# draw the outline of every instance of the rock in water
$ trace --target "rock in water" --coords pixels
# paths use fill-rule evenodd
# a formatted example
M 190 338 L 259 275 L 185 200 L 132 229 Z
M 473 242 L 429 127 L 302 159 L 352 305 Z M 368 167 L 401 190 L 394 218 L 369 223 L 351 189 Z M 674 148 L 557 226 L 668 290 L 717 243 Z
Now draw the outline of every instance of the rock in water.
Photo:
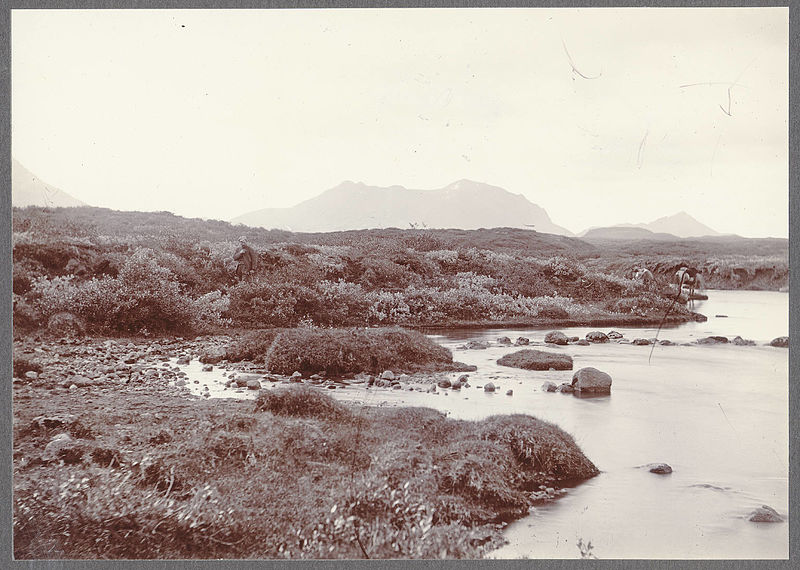
M 489 342 L 472 340 L 467 342 L 467 343 L 461 347 L 468 350 L 481 350 L 489 348 Z
M 206 364 L 202 366 L 202 371 L 206 372 L 210 372 L 213 371 L 213 365 L 209 364 Z
M 637 338 L 632 341 L 633 346 L 634 345 L 639 346 L 646 346 L 651 344 L 650 340 L 643 338 Z
M 381 379 L 390 381 L 395 380 L 395 374 L 390 370 L 386 370 L 380 375 Z
M 507 396 L 513 396 L 513 390 L 509 389 L 506 393 Z
M 542 391 L 549 392 L 556 392 L 557 388 L 556 384 L 550 381 L 547 381 L 543 383 L 542 388 L 541 386 Z
M 439 388 L 449 388 L 453 385 L 452 384 L 450 380 L 445 378 L 446 379 L 439 380 L 437 384 Z
M 617 331 L 611 330 L 607 335 L 609 339 L 613 339 L 615 340 L 619 339 L 623 337 L 623 335 Z
M 252 380 L 248 380 L 246 385 L 249 390 L 259 390 L 261 387 L 260 381 L 255 379 L 250 379 Z
M 770 342 L 770 346 L 784 348 L 789 348 L 789 336 L 782 336 L 774 339 Z
M 728 338 L 723 336 L 711 336 L 696 340 L 698 344 L 723 344 L 729 342 Z
M 518 337 L 518 338 L 515 343 L 516 346 L 520 346 L 529 345 L 530 341 L 528 338 L 524 337 Z
M 498 337 L 497 339 L 497 343 L 503 345 L 509 345 L 511 344 L 511 340 L 509 337 L 505 336 L 503 337 Z
M 763 506 L 754 510 L 749 516 L 748 520 L 752 522 L 763 522 L 770 523 L 783 522 L 783 518 L 772 508 L 766 505 L 761 505 Z
M 484 385 L 484 391 L 487 392 L 494 392 L 496 388 L 495 389 L 495 385 L 491 382 L 490 382 Z
M 577 391 L 587 393 L 610 394 L 612 382 L 612 379 L 610 375 L 595 368 L 591 367 L 585 367 L 578 370 L 573 374 L 572 381 L 572 387 Z
M 545 334 L 544 342 L 559 345 L 566 345 L 568 342 L 568 338 L 563 332 L 559 331 L 552 331 Z
M 177 363 L 179 365 L 188 365 L 190 362 L 190 357 L 188 356 L 180 356 L 182 357 L 178 358 Z
M 649 472 L 657 474 L 671 474 L 673 470 L 672 470 L 671 466 L 665 463 L 655 463 L 647 465 Z
M 731 342 L 735 345 L 740 346 L 750 346 L 755 345 L 755 341 L 744 339 L 740 336 L 736 336 Z
M 558 386 L 557 390 L 555 391 L 562 393 L 573 393 L 575 390 L 571 383 L 567 383 L 565 382 Z
M 580 339 L 576 341 L 575 344 L 581 346 L 587 346 L 591 344 L 588 340 L 584 339 Z
M 593 331 L 586 334 L 586 338 L 589 342 L 598 343 L 604 343 L 609 341 L 609 337 L 604 333 L 600 331 Z

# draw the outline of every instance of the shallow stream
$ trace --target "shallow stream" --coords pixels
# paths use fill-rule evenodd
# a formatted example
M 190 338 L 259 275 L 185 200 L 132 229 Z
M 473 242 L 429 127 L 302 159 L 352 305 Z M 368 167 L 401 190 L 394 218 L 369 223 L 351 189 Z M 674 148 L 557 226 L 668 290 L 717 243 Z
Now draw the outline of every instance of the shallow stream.
M 470 375 L 470 388 L 433 394 L 414 391 L 378 390 L 355 386 L 329 391 L 338 398 L 374 405 L 426 406 L 445 411 L 457 419 L 479 419 L 495 414 L 526 413 L 557 424 L 573 436 L 584 452 L 602 470 L 600 475 L 573 488 L 560 499 L 537 507 L 529 516 L 510 525 L 505 534 L 510 543 L 493 554 L 500 558 L 577 558 L 582 554 L 576 542 L 592 543 L 591 553 L 599 558 L 784 558 L 788 556 L 788 523 L 751 523 L 746 518 L 754 508 L 766 503 L 788 519 L 788 350 L 763 345 L 773 338 L 788 334 L 788 293 L 709 290 L 709 301 L 695 302 L 695 310 L 710 317 L 706 323 L 690 323 L 661 331 L 658 338 L 684 344 L 709 335 L 739 336 L 756 341 L 756 346 L 712 345 L 656 346 L 648 363 L 651 347 L 613 343 L 537 348 L 572 355 L 575 369 L 591 365 L 613 376 L 612 395 L 590 398 L 541 391 L 543 381 L 570 382 L 573 371 L 534 372 L 498 366 L 495 360 L 522 347 L 497 345 L 497 337 L 526 337 L 541 343 L 547 330 L 446 330 L 431 337 L 454 352 L 454 359 L 479 367 Z M 655 328 L 604 327 L 598 330 L 619 330 L 627 339 L 655 337 Z M 656 475 L 638 466 L 653 462 L 666 462 L 675 470 L 669 475 Z M 486 350 L 465 350 L 458 347 L 471 339 L 493 341 Z M 561 328 L 567 335 L 584 337 L 592 328 Z M 490 380 L 499 388 L 493 395 L 478 388 Z M 192 370 L 182 366 L 192 379 L 211 374 Z M 246 391 L 212 395 L 247 397 L 254 393 Z

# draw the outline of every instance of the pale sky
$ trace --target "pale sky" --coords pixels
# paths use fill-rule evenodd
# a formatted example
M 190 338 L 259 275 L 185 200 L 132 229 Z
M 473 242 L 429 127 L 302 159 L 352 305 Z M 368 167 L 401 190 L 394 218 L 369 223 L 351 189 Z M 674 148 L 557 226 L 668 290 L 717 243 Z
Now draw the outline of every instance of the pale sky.
M 12 12 L 12 155 L 41 179 L 89 204 L 123 210 L 168 210 L 183 216 L 226 219 L 260 208 L 293 206 L 349 179 L 373 185 L 435 190 L 465 177 L 520 193 L 546 209 L 555 223 L 578 232 L 590 226 L 645 222 L 684 210 L 717 231 L 748 236 L 788 236 L 788 8 L 594 9 L 475 9 L 261 10 L 17 10 Z

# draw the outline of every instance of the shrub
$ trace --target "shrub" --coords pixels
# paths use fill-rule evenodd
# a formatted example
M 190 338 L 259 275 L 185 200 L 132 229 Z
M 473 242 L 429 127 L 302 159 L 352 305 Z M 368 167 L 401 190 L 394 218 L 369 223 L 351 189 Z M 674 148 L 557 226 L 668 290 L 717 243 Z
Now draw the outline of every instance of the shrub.
M 368 371 L 379 372 L 388 369 L 399 371 L 411 371 L 421 369 L 447 369 L 453 366 L 451 352 L 420 333 L 396 328 L 364 329 L 311 329 L 288 329 L 279 331 L 262 356 L 268 369 L 274 373 L 290 374 L 296 371 L 311 373 L 324 371 L 329 374 L 336 375 Z M 267 342 L 262 342 L 259 346 L 264 347 Z
M 352 414 L 348 408 L 319 389 L 308 386 L 297 386 L 271 391 L 263 391 L 256 399 L 254 412 L 267 411 L 279 415 L 321 419 L 326 421 L 341 422 L 352 419 Z
M 500 365 L 531 370 L 548 370 L 552 368 L 556 370 L 572 370 L 573 366 L 573 360 L 569 355 L 549 352 L 531 349 L 525 349 L 505 355 L 496 362 Z

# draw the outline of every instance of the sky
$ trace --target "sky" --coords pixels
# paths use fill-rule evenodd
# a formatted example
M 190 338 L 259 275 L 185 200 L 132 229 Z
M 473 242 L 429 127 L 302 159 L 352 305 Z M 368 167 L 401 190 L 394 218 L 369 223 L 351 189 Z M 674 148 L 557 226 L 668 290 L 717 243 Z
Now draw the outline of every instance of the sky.
M 465 178 L 506 188 L 545 208 L 554 222 L 577 233 L 587 227 L 646 222 L 684 210 L 716 231 L 755 237 L 788 235 L 788 9 L 782 8 L 476 9 L 206 10 L 12 10 L 12 155 L 42 180 L 91 205 L 123 210 L 172 211 L 178 215 L 226 220 L 259 208 L 293 206 L 347 180 L 378 186 L 436 189 Z

